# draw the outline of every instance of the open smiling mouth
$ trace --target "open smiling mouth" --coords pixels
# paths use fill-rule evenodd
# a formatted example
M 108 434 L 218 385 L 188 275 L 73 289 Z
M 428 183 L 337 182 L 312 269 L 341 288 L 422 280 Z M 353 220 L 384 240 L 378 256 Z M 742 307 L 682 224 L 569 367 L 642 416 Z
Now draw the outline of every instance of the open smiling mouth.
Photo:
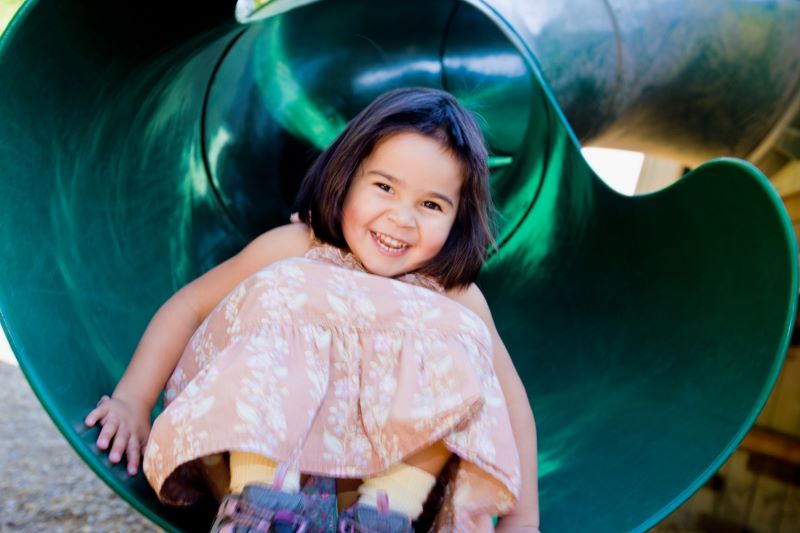
M 395 256 L 403 254 L 407 250 L 410 245 L 409 244 L 395 239 L 385 234 L 372 231 L 370 233 L 379 250 L 386 254 Z

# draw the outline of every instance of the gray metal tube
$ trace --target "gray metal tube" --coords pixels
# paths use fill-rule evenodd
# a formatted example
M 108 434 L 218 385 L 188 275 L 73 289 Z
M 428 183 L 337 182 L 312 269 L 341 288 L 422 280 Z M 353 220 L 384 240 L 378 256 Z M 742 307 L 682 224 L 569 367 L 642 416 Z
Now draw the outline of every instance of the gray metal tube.
M 485 0 L 474 4 L 503 18 L 536 57 L 544 76 L 578 137 L 584 143 L 645 151 L 693 164 L 715 157 L 730 155 L 756 160 L 769 148 L 775 136 L 797 110 L 800 93 L 800 1 L 707 0 L 699 1 L 653 0 L 568 0 L 560 2 L 521 2 L 517 0 Z

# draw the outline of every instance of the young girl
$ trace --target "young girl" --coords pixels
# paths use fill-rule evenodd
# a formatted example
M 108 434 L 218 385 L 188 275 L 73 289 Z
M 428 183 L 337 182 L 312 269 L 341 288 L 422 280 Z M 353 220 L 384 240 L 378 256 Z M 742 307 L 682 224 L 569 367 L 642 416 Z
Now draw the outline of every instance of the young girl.
M 184 506 L 197 500 L 206 487 L 226 494 L 213 529 L 333 531 L 338 526 L 341 531 L 411 531 L 439 478 L 437 529 L 444 531 L 491 531 L 491 515 L 500 514 L 499 531 L 538 531 L 535 428 L 525 390 L 496 331 L 486 302 L 474 282 L 491 242 L 487 155 L 477 124 L 450 94 L 430 89 L 401 89 L 384 94 L 363 110 L 317 160 L 303 180 L 296 204 L 299 220 L 261 235 L 236 255 L 181 289 L 160 308 L 146 329 L 129 366 L 111 397 L 104 396 L 86 418 L 87 426 L 103 425 L 96 444 L 116 463 L 126 454 L 129 474 L 136 474 L 145 441 L 144 472 L 162 502 Z M 331 477 L 339 480 L 339 504 L 348 509 L 338 517 L 321 509 L 322 500 L 308 487 Z M 166 382 L 165 409 L 150 428 L 150 414 Z

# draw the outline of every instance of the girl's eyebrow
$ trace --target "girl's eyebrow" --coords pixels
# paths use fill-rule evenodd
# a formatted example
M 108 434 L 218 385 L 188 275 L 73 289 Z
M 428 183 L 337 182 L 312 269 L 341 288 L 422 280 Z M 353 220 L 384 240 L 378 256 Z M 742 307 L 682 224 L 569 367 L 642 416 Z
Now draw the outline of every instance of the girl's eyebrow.
M 379 175 L 383 177 L 389 181 L 396 184 L 402 184 L 406 183 L 401 179 L 393 176 L 381 170 L 374 169 L 369 171 L 368 170 L 368 174 L 375 174 Z M 447 196 L 441 193 L 434 191 L 430 191 L 425 194 L 441 200 L 449 204 L 451 208 L 455 208 L 454 202 Z

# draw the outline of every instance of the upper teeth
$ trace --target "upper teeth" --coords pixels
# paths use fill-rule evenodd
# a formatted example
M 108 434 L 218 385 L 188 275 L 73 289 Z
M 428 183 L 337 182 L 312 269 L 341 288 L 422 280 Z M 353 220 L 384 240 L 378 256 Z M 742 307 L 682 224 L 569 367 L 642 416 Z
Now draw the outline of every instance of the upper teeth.
M 389 236 L 378 232 L 373 232 L 378 239 L 379 243 L 392 248 L 399 249 L 404 248 L 408 246 L 408 244 L 401 241 L 396 240 Z

